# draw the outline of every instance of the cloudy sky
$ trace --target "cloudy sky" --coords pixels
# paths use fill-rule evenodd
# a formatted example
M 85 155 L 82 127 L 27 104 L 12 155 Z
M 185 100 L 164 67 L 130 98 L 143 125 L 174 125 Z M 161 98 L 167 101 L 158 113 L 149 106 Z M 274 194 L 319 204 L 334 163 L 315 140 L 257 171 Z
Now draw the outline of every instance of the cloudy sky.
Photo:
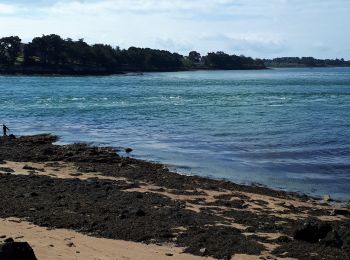
M 18 35 L 26 42 L 39 35 L 55 33 L 65 38 L 69 37 L 74 39 L 83 38 L 90 43 L 106 43 L 124 48 L 132 46 L 166 49 L 185 54 L 194 49 L 203 53 L 220 50 L 230 53 L 243 54 L 255 57 L 297 56 L 313 56 L 321 58 L 329 58 L 342 57 L 350 60 L 350 0 L 74 0 L 70 1 L 66 0 L 0 0 L 0 36 Z

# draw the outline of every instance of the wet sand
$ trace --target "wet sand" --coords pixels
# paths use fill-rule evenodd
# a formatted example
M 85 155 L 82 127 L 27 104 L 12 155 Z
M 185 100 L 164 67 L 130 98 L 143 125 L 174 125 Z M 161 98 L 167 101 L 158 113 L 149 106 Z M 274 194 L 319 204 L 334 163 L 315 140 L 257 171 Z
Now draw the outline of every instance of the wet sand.
M 57 137 L 47 135 L 23 137 L 11 140 L 0 138 L 0 196 L 3 198 L 0 203 L 0 235 L 17 236 L 21 233 L 25 234 L 23 238 L 31 244 L 39 259 L 45 259 L 49 255 L 51 259 L 85 259 L 89 255 L 94 259 L 193 259 L 197 257 L 210 257 L 222 259 L 278 259 L 282 258 L 307 259 L 349 259 L 348 235 L 341 235 L 341 243 L 309 242 L 293 239 L 296 230 L 311 221 L 318 224 L 329 224 L 334 232 L 342 234 L 350 227 L 350 217 L 347 211 L 338 205 L 333 205 L 297 194 L 277 191 L 261 187 L 238 185 L 230 182 L 192 176 L 185 176 L 170 172 L 164 165 L 118 156 L 112 148 L 98 148 L 80 144 L 61 146 L 53 145 Z M 68 247 L 65 239 L 70 237 L 80 237 L 73 242 L 76 248 Z M 45 238 L 54 237 L 41 248 L 40 241 Z M 8 220 L 16 217 L 16 222 Z

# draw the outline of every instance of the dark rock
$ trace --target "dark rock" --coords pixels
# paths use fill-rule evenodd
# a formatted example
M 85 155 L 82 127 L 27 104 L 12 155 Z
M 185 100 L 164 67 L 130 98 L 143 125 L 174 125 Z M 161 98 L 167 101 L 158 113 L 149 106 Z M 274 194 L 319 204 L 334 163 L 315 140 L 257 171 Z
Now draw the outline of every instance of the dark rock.
M 350 215 L 350 211 L 347 209 L 334 209 L 333 211 L 332 209 L 331 215 L 344 215 L 342 216 Z
M 7 243 L 14 242 L 14 239 L 10 237 L 10 238 L 5 239 L 4 242 Z
M 173 256 L 173 254 L 171 253 L 167 253 L 164 255 L 169 256 Z
M 27 242 L 10 242 L 3 244 L 0 248 L 0 259 L 3 260 L 35 260 L 37 259 L 35 255 L 33 250 Z
M 332 231 L 328 233 L 326 237 L 320 240 L 320 243 L 326 246 L 330 246 L 334 247 L 341 248 L 343 244 L 343 242 L 337 231 Z
M 301 228 L 297 229 L 294 233 L 294 239 L 296 240 L 300 240 L 312 243 L 317 243 L 321 239 L 325 238 L 330 231 L 332 231 L 332 228 L 330 224 L 326 223 L 318 223 L 308 221 Z
M 146 214 L 142 209 L 138 209 L 135 214 L 136 216 L 141 217 L 145 216 Z
M 126 153 L 130 153 L 134 150 L 131 148 L 126 148 L 125 151 Z

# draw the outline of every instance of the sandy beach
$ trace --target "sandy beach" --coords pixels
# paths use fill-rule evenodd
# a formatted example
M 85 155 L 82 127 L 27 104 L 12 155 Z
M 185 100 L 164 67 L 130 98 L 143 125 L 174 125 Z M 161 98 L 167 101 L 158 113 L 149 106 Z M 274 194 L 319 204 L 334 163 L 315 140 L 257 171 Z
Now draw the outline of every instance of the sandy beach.
M 307 259 L 350 259 L 350 213 L 344 204 L 326 201 L 297 194 L 274 190 L 264 187 L 239 185 L 223 180 L 216 180 L 194 176 L 186 176 L 171 172 L 163 165 L 120 156 L 111 148 L 92 147 L 84 144 L 64 145 L 53 145 L 57 137 L 49 135 L 19 137 L 15 139 L 0 138 L 0 195 L 2 199 L 0 203 L 0 231 L 1 239 L 11 237 L 17 241 L 27 241 L 32 247 L 38 259 Z

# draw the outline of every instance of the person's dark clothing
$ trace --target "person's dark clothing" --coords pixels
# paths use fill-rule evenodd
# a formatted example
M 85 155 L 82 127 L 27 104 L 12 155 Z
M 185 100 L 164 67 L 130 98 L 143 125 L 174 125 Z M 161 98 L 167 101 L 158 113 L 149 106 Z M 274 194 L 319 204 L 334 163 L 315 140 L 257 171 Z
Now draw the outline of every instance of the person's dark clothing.
M 3 136 L 7 136 L 7 129 L 9 132 L 10 129 L 5 125 L 3 125 Z

